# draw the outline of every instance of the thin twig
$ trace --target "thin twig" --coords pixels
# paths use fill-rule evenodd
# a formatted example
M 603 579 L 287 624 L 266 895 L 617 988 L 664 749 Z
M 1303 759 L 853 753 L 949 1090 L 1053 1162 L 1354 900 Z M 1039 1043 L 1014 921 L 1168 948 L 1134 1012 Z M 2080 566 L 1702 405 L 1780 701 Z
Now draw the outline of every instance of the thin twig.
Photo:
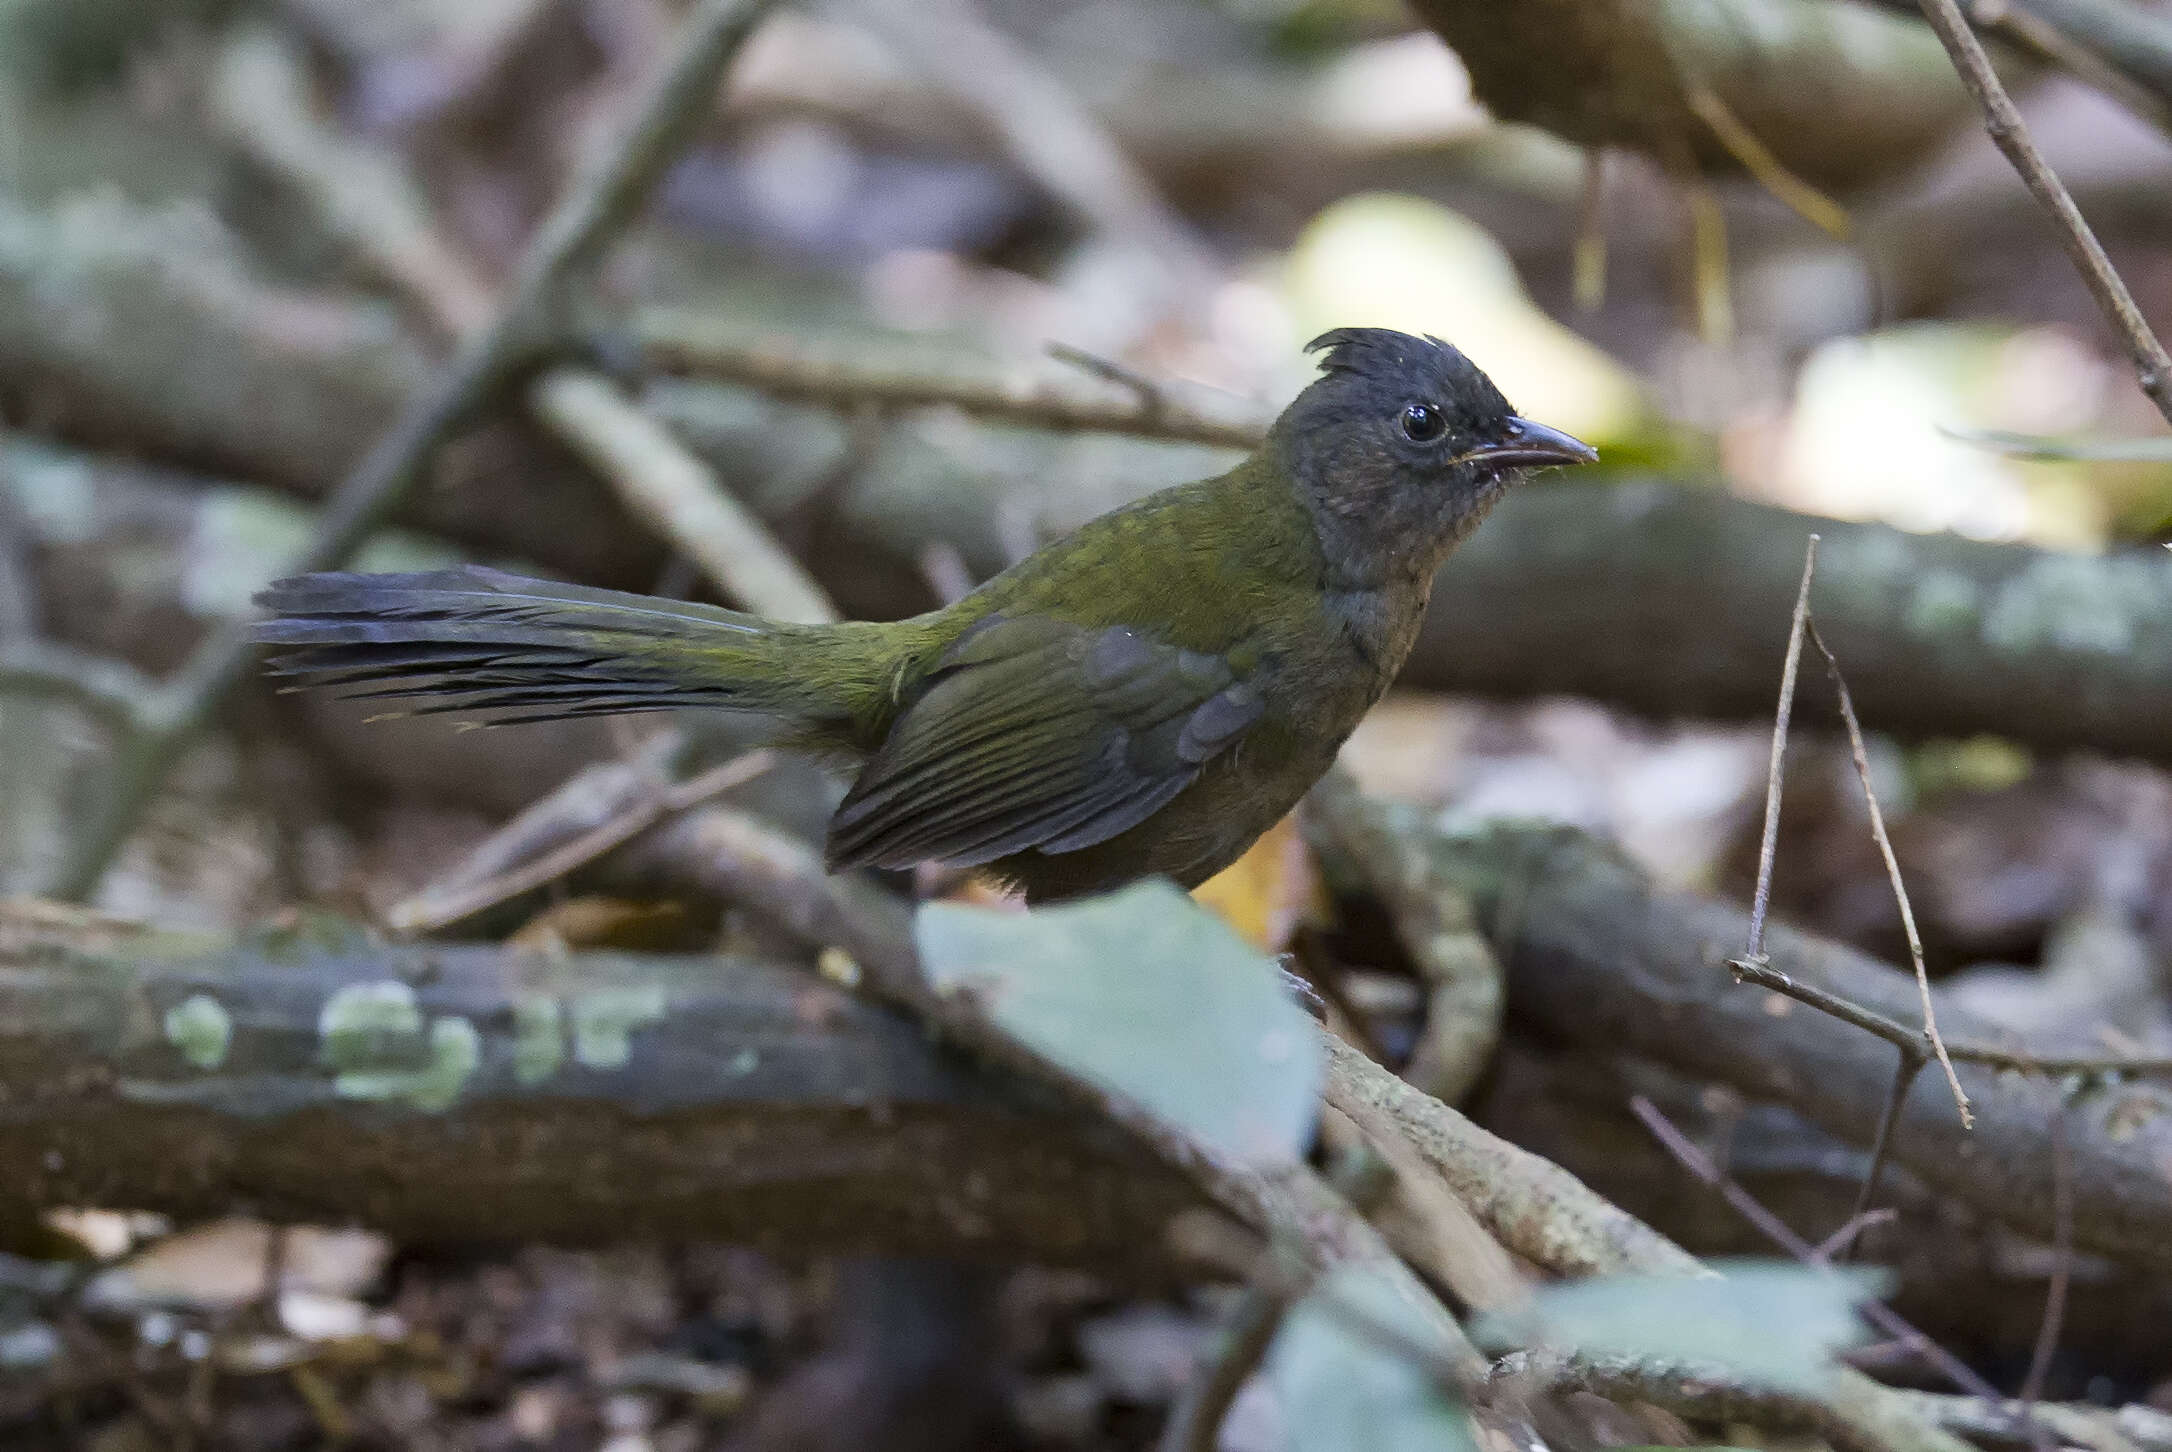
M 1920 9 L 1948 52 L 1964 84 L 1984 115 L 1985 129 L 2053 221 L 2068 254 L 2129 354 L 2140 387 L 2168 422 L 2172 422 L 2172 362 L 2063 183 L 2049 167 L 1956 0 L 1919 0 Z
M 1863 1231 L 1890 1223 L 1896 1219 L 1899 1213 L 1890 1207 L 1857 1211 L 1830 1235 L 1814 1247 L 1814 1254 L 1820 1261 L 1836 1264 L 1844 1263 L 1850 1256 Z
M 2172 134 L 2172 108 L 2166 100 L 2089 47 L 2029 7 L 2006 0 L 1971 0 L 1966 13 L 1973 25 L 1994 35 L 2037 59 L 2060 68 L 2107 95 L 2147 123 Z
M 895 409 L 946 405 L 979 416 L 1056 431 L 1099 431 L 1244 449 L 1256 447 L 1269 421 L 1262 413 L 1240 408 L 1213 411 L 1179 402 L 1160 384 L 1161 401 L 1149 407 L 1129 385 L 1098 389 L 998 372 L 932 366 L 923 358 L 886 360 L 860 342 L 834 347 L 811 345 L 803 338 L 686 310 L 650 309 L 636 316 L 633 330 L 645 364 L 656 369 L 746 385 L 780 397 L 802 399 L 836 407 Z
M 32 571 L 28 522 L 13 483 L 8 476 L 4 459 L 0 459 L 0 647 L 36 638 L 40 615 L 38 593 Z M 0 450 L 6 445 L 6 430 L 0 426 Z
M 1691 232 L 1691 259 L 1695 314 L 1701 341 L 1714 346 L 1726 345 L 1735 336 L 1731 273 L 1726 218 L 1715 191 L 1699 172 L 1685 172 L 1678 182 L 1688 209 Z
M 706 116 L 721 71 L 777 0 L 701 0 L 682 25 L 669 60 L 631 108 L 625 129 L 539 228 L 490 324 L 469 336 L 437 381 L 415 400 L 330 497 L 310 545 L 288 568 L 301 573 L 338 567 L 418 487 L 437 448 L 532 355 L 567 287 L 641 205 L 691 129 Z M 147 728 L 117 758 L 105 798 L 87 829 L 78 835 L 51 887 L 53 895 L 78 901 L 90 895 L 170 769 L 252 664 L 255 654 L 247 623 L 236 621 L 212 636 L 145 708 Z
M 700 566 L 703 574 L 738 604 L 771 618 L 806 623 L 830 623 L 840 618 L 836 606 L 760 520 L 716 479 L 715 473 L 664 426 L 624 398 L 614 383 L 592 370 L 560 366 L 541 375 L 529 388 L 530 405 L 609 482 L 635 513 Z
M 1684 78 L 1683 99 L 1733 159 L 1741 165 L 1759 185 L 1803 219 L 1836 239 L 1845 240 L 1852 230 L 1849 214 L 1838 202 L 1788 168 L 1741 119 L 1715 89 L 1699 80 Z
M 1606 154 L 1603 148 L 1592 144 L 1584 149 L 1575 238 L 1572 256 L 1572 297 L 1579 311 L 1595 311 L 1605 303 L 1608 264 L 1608 241 L 1606 231 Z
M 1220 1428 L 1241 1389 L 1262 1362 L 1287 1311 L 1302 1297 L 1314 1277 L 1295 1265 L 1275 1266 L 1274 1255 L 1290 1260 L 1288 1248 L 1271 1248 L 1269 1258 L 1251 1278 L 1221 1325 L 1216 1348 L 1185 1384 L 1164 1423 L 1159 1443 L 1162 1452 L 1217 1452 Z M 1370 1214 L 1395 1181 L 1392 1171 L 1376 1157 L 1362 1153 L 1344 1157 L 1332 1170 L 1329 1183 L 1361 1213 Z
M 1900 1113 L 1916 1078 L 1927 1060 L 1920 1048 L 1915 1052 L 1899 1053 L 1894 1077 L 1873 1138 L 1870 1163 L 1859 1188 L 1856 1202 L 1844 1231 L 1863 1225 L 1873 1213 L 1872 1207 L 1885 1166 L 1890 1157 Z M 1851 1254 L 1854 1243 L 1852 1235 L 1844 1240 L 1840 1231 L 1831 1239 Z
M 1720 1169 L 1647 1098 L 1638 1094 L 1629 1101 L 1632 1111 L 1662 1145 L 1691 1174 L 1717 1192 L 1755 1229 L 1799 1262 L 1812 1267 L 1827 1266 L 1816 1248 Z M 1865 1300 L 1857 1306 L 1861 1315 L 1885 1335 L 1902 1342 L 1933 1365 L 1963 1391 L 1998 1402 L 1999 1393 L 1978 1374 L 1878 1300 Z
M 1155 183 L 1056 72 L 984 17 L 974 0 L 880 0 L 860 6 L 855 14 L 941 86 L 979 112 L 1015 163 L 1080 220 L 1103 235 L 1138 248 L 1159 263 L 1159 302 L 1200 309 L 1222 275 L 1217 259 L 1187 220 L 1168 203 Z
M 1819 986 L 1799 980 L 1767 963 L 1744 958 L 1728 960 L 1737 980 L 1780 993 L 1882 1039 L 1906 1053 L 1930 1056 L 1922 1030 Z M 2074 1074 L 2096 1076 L 2119 1074 L 2150 1076 L 2172 1073 L 2172 1055 L 2119 1053 L 2043 1054 L 1950 1038 L 1945 1044 L 1952 1061 L 2047 1076 Z
M 1145 419 L 1150 421 L 1167 404 L 1166 391 L 1160 381 L 1117 360 L 1062 342 L 1048 344 L 1047 351 L 1052 358 L 1126 388 L 1138 399 Z
M 1802 647 L 1808 621 L 1810 589 L 1813 581 L 1819 536 L 1811 533 L 1807 542 L 1804 566 L 1795 603 L 1784 662 L 1772 736 L 1763 827 L 1761 834 L 1757 873 L 1744 958 L 1751 963 L 1765 963 L 1764 934 L 1770 903 L 1785 772 L 1785 759 Z
M 2095 1449 L 2099 1452 L 2172 1452 L 2172 1416 L 2140 1403 L 2116 1408 L 2085 1404 L 2042 1403 L 2026 1408 L 2017 1402 L 1901 1389 L 1893 1394 L 1958 1434 L 2006 1445 L 2031 1440 L 2017 1433 L 2016 1422 L 2024 1410 L 2032 1420 L 2027 1425 L 2030 1431 L 2049 1431 L 2063 1444 Z
M 28 639 L 0 643 L 0 694 L 62 701 L 75 706 L 125 737 L 140 728 L 139 706 L 152 694 L 153 686 L 130 666 L 119 660 L 88 654 L 66 646 Z
M 2032 1408 L 2041 1398 L 2063 1325 L 2074 1257 L 2073 1236 L 2073 1169 L 2067 1135 L 2065 1105 L 2055 1104 L 2051 1112 L 2051 1143 L 2053 1154 L 2053 1240 L 2054 1266 L 2031 1359 L 2020 1394 L 2021 1403 Z
M 1871 832 L 1885 866 L 1903 926 L 1923 1013 L 1923 1032 L 1948 1081 L 1964 1128 L 1973 1128 L 1973 1113 L 1938 1028 L 1920 936 L 1898 863 L 1871 779 L 1866 745 L 1847 685 L 1834 655 L 1822 639 L 1812 618 L 1807 621 L 1808 637 L 1821 656 L 1834 689 L 1850 743 L 1854 766 L 1864 793 Z
M 438 222 L 427 197 L 395 150 L 336 132 L 319 118 L 311 99 L 305 58 L 267 27 L 247 30 L 229 46 L 214 94 L 217 112 L 236 144 L 287 181 L 363 262 L 390 282 L 435 331 L 456 341 L 471 335 L 488 322 L 491 296 L 478 268 Z M 636 515 L 693 560 L 728 599 L 765 616 L 800 622 L 830 622 L 839 617 L 825 594 L 771 534 L 667 428 L 639 410 L 611 380 L 590 369 L 563 364 L 538 376 L 527 388 L 529 409 L 602 477 Z
M 393 906 L 386 919 L 398 931 L 414 934 L 433 932 L 568 876 L 670 816 L 690 810 L 768 771 L 776 760 L 773 752 L 759 749 L 639 798 L 622 812 L 575 837 L 506 871 L 450 889 L 427 889 Z

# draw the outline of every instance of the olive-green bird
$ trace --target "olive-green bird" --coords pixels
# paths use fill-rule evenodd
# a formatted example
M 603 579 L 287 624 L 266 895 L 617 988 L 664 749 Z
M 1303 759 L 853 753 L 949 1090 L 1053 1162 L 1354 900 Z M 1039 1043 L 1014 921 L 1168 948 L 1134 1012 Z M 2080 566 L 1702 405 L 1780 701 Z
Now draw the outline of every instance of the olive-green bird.
M 1518 417 L 1487 376 L 1449 344 L 1382 329 L 1340 329 L 1314 341 L 1324 372 L 1284 411 L 1257 452 L 1221 476 L 1167 489 L 1090 521 L 943 609 L 902 621 L 802 626 L 710 606 L 521 578 L 480 568 L 397 575 L 319 574 L 280 581 L 259 598 L 276 616 L 257 628 L 263 642 L 296 649 L 273 660 L 274 670 L 369 697 L 447 697 L 421 707 L 511 722 L 711 706 L 771 718 L 779 743 L 858 763 L 858 776 L 828 828 L 831 867 L 983 866 L 1041 900 L 1108 889 L 1156 873 L 1192 887 L 1230 863 L 1298 801 L 1397 673 L 1413 642 L 1436 569 L 1525 468 L 1592 461 L 1594 450 L 1562 432 Z

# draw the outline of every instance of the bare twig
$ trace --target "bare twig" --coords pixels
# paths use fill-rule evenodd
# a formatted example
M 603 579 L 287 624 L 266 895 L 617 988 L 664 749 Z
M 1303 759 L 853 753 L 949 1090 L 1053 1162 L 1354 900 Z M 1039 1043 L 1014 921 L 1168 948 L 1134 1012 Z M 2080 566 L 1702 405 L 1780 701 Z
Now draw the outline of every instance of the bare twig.
M 1894 1395 L 1960 1435 L 2000 1444 L 2030 1443 L 2038 1431 L 2048 1431 L 2062 1443 L 2109 1452 L 2172 1452 L 2172 1415 L 2138 1403 L 2115 1409 L 2087 1404 L 2039 1403 L 2030 1408 L 2017 1402 L 1898 1389 Z
M 1701 80 L 1683 76 L 1683 97 L 1689 108 L 1727 151 L 1761 187 L 1804 219 L 1836 239 L 1846 240 L 1852 229 L 1847 210 L 1821 190 L 1794 173 L 1766 146 L 1715 90 Z
M 1082 221 L 1107 236 L 1140 247 L 1160 264 L 1160 303 L 1200 307 L 1221 271 L 1211 251 L 1160 194 L 1154 183 L 1057 74 L 987 20 L 971 0 L 882 0 L 862 7 L 861 16 L 941 86 L 980 112 L 1015 163 Z
M 2059 67 L 2114 99 L 2142 120 L 2172 134 L 2172 103 L 2030 7 L 2007 0 L 1971 0 L 1966 13 L 1972 24 L 2044 62 Z
M 2073 1265 L 2073 1165 L 2067 1138 L 2065 1106 L 2059 1104 L 2052 1109 L 2051 1128 L 2054 1174 L 2054 1263 L 2038 1332 L 2019 1398 L 2025 1407 L 2032 1408 L 2040 1401 L 2063 1324 Z
M 2128 1053 L 2044 1054 L 1961 1040 L 1945 1041 L 1951 1060 L 2044 1075 L 2160 1075 L 2172 1073 L 2172 1055 Z M 1761 963 L 1738 958 L 1729 962 L 1739 981 L 1754 984 L 1799 1001 L 1888 1042 L 1904 1052 L 1928 1057 L 1929 1049 L 1922 1030 Z
M 320 120 L 312 104 L 304 58 L 267 28 L 258 28 L 231 44 L 214 95 L 219 116 L 235 142 L 294 186 L 335 234 L 402 293 L 437 332 L 456 340 L 472 335 L 489 317 L 489 290 L 479 271 L 440 225 L 397 152 L 335 132 Z M 826 622 L 838 617 L 827 597 L 762 525 L 670 431 L 635 407 L 608 378 L 586 368 L 559 366 L 536 378 L 526 394 L 531 410 L 612 486 L 631 511 L 669 540 L 730 598 L 757 613 L 798 622 Z
M 1572 256 L 1572 295 L 1578 310 L 1596 311 L 1605 302 L 1608 262 L 1608 241 L 1606 233 L 1606 153 L 1601 146 L 1589 145 L 1584 149 L 1575 241 Z
M 1893 1080 L 1873 1137 L 1870 1162 L 1858 1189 L 1857 1198 L 1844 1231 L 1863 1225 L 1873 1213 L 1872 1208 L 1884 1168 L 1890 1157 L 1896 1128 L 1909 1092 L 1926 1061 L 1918 1046 L 1917 1052 L 1903 1052 L 1898 1055 Z M 1845 1253 L 1851 1251 L 1854 1243 L 1852 1237 L 1837 1231 L 1832 1239 Z
M 1057 431 L 1102 431 L 1249 450 L 1263 437 L 1268 420 L 1263 414 L 1236 409 L 1212 412 L 1177 402 L 1157 383 L 1160 398 L 1149 404 L 1128 384 L 1091 390 L 1070 384 L 930 365 L 926 358 L 887 360 L 869 357 L 865 346 L 821 350 L 789 335 L 680 309 L 641 312 L 633 326 L 646 363 L 658 369 L 734 382 L 777 395 L 839 406 L 899 408 L 950 406 L 975 415 Z
M 1467 895 L 1432 871 L 1426 846 L 1408 809 L 1390 806 L 1368 797 L 1340 766 L 1322 778 L 1305 800 L 1308 834 L 1324 858 L 1348 861 L 1393 915 L 1398 937 L 1428 989 L 1424 1032 L 1402 1074 L 1425 1092 L 1450 1104 L 1460 1101 L 1491 1063 L 1500 1033 L 1505 995 L 1501 969 L 1476 922 Z
M 1055 342 L 1047 346 L 1048 356 L 1128 389 L 1138 400 L 1149 422 L 1166 403 L 1165 389 L 1158 379 L 1118 361 L 1064 342 Z
M 1284 1316 L 1314 1278 L 1298 1267 L 1265 1265 L 1253 1276 L 1221 1325 L 1217 1347 L 1185 1385 L 1165 1420 L 1159 1443 L 1162 1452 L 1217 1452 L 1220 1428 L 1241 1389 L 1265 1357 Z M 1380 1160 L 1362 1153 L 1343 1158 L 1332 1170 L 1329 1183 L 1361 1213 L 1371 1213 L 1393 1182 L 1393 1174 Z
M 1814 575 L 1816 553 L 1820 537 L 1813 533 L 1807 540 L 1804 565 L 1794 607 L 1773 728 L 1763 826 L 1761 832 L 1758 866 L 1744 958 L 1753 963 L 1764 963 L 1764 929 L 1769 910 L 1785 771 L 1785 754 L 1795 695 L 1801 652 L 1809 614 L 1809 594 Z
M 338 134 L 317 119 L 306 62 L 297 45 L 269 24 L 246 25 L 226 46 L 209 88 L 208 103 L 214 119 L 235 144 L 300 191 L 315 216 L 373 270 L 419 307 L 420 318 L 441 336 L 456 340 L 487 325 L 492 312 L 492 288 L 480 271 L 428 218 L 418 190 L 392 153 Z
M 29 639 L 0 642 L 0 694 L 63 701 L 79 708 L 126 739 L 141 728 L 140 704 L 152 697 L 152 685 L 124 662 L 81 652 L 65 646 Z
M 417 934 L 435 931 L 568 876 L 669 817 L 692 809 L 770 769 L 775 759 L 773 753 L 759 749 L 673 785 L 656 778 L 654 790 L 642 794 L 614 816 L 568 840 L 489 877 L 424 890 L 394 906 L 386 917 L 398 931 Z M 538 830 L 533 820 L 522 821 L 523 831 Z M 568 819 L 570 811 L 554 814 L 553 823 Z M 543 802 L 562 800 L 556 792 Z
M 719 484 L 713 472 L 661 424 L 629 403 L 610 380 L 590 370 L 562 366 L 546 372 L 530 386 L 531 405 L 606 479 L 639 516 L 697 564 L 733 600 L 766 616 L 798 622 L 827 623 L 840 618 L 828 597 L 749 509 Z
M 1872 782 L 1864 739 L 1848 688 L 1835 657 L 1818 632 L 1813 618 L 1808 621 L 1808 637 L 1821 655 L 1833 686 L 1851 746 L 1854 766 L 1865 797 L 1871 832 L 1883 860 L 1902 922 L 1923 1013 L 1923 1034 L 1944 1071 L 1965 1128 L 1973 1123 L 1969 1101 L 1960 1084 L 1937 1024 L 1919 931 Z
M 1923 14 L 1945 47 L 1965 85 L 1984 114 L 1986 131 L 2054 222 L 2064 246 L 2129 355 L 2140 387 L 2167 420 L 2172 423 L 2172 362 L 2063 183 L 2049 167 L 1956 0 L 1918 0 Z
M 0 647 L 34 639 L 39 625 L 39 603 L 31 571 L 29 526 L 13 485 L 0 468 Z M 0 447 L 6 443 L 5 428 L 0 426 Z
M 1752 911 L 1744 955 L 1729 963 L 1739 981 L 1757 981 L 1895 1042 L 1903 1056 L 1901 1079 L 1881 1121 L 1880 1149 L 1856 1212 L 1865 1210 L 1900 1095 L 1913 1080 L 1915 1070 L 1908 1061 L 1924 1054 L 1926 1043 L 1942 1065 L 1965 1128 L 1972 1124 L 1971 1109 L 1937 1027 L 1918 930 L 1870 777 L 1866 747 L 1853 705 L 1836 659 L 1817 632 L 1808 601 L 1815 573 L 1819 535 L 1807 539 L 1803 571 L 1793 612 L 1768 767 L 1767 797 Z M 1836 691 L 1867 806 L 1872 833 L 1885 864 L 1907 937 L 1924 1015 L 1923 1031 L 1903 1043 L 1870 1022 L 1881 1017 L 1847 1004 L 1852 1013 L 1840 1011 L 1837 996 L 1797 985 L 1785 975 L 1772 972 L 1762 944 L 1769 907 L 1788 739 L 1802 645 L 1806 637 L 1817 647 Z
M 525 252 L 515 278 L 489 324 L 469 336 L 437 382 L 416 400 L 331 496 L 310 546 L 290 567 L 300 572 L 332 568 L 345 561 L 418 485 L 436 448 L 531 356 L 567 286 L 641 204 L 691 128 L 706 114 L 719 74 L 776 0 L 701 0 L 682 25 L 670 59 L 632 107 L 624 130 L 547 218 Z M 89 896 L 174 763 L 247 671 L 254 655 L 246 624 L 236 622 L 212 636 L 145 708 L 147 728 L 118 756 L 105 800 L 72 846 L 52 886 L 52 894 L 77 900 Z
M 1354 1258 L 1397 1263 L 1377 1232 L 1301 1164 L 1268 1171 L 1235 1162 L 1123 1096 L 1086 1080 L 1001 1031 L 967 995 L 937 994 L 922 975 L 907 932 L 905 903 L 854 877 L 831 877 L 813 846 L 744 814 L 714 806 L 689 814 L 629 848 L 629 867 L 648 881 L 676 885 L 762 911 L 812 945 L 842 950 L 841 976 L 995 1065 L 1050 1085 L 1095 1118 L 1112 1122 L 1193 1183 L 1209 1202 L 1261 1234 L 1288 1236 L 1314 1268 Z
M 1847 1259 L 1864 1231 L 1897 1220 L 1898 1212 L 1889 1207 L 1875 1209 L 1859 1210 L 1814 1248 L 1818 1259 L 1833 1263 L 1842 1263 Z
M 1640 1094 L 1632 1098 L 1630 1108 L 1673 1157 L 1701 1181 L 1719 1193 L 1758 1232 L 1805 1266 L 1825 1267 L 1820 1251 L 1722 1171 L 1649 1100 Z M 1999 1393 L 1972 1370 L 1878 1300 L 1865 1300 L 1857 1306 L 1864 1318 L 1886 1335 L 1905 1344 L 1969 1394 L 1999 1401 Z
M 1715 190 L 1700 172 L 1692 170 L 1681 173 L 1676 181 L 1688 210 L 1694 310 L 1700 339 L 1709 344 L 1722 346 L 1735 336 L 1731 270 L 1726 219 Z
M 1404 1139 L 1497 1239 L 1510 1250 L 1560 1275 L 1625 1273 L 1698 1274 L 1698 1261 L 1657 1231 L 1600 1196 L 1562 1168 L 1490 1134 L 1453 1109 L 1409 1085 L 1341 1040 L 1328 1036 L 1327 1104 L 1349 1116 L 1372 1139 L 1394 1136 Z

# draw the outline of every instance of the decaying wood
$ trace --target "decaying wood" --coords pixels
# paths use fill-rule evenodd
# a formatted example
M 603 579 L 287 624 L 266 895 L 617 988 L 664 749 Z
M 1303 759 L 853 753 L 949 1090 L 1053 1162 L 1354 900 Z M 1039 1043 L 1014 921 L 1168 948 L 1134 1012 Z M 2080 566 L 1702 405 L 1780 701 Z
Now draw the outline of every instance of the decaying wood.
M 1610 849 L 1569 828 L 1504 827 L 1475 836 L 1436 840 L 1433 861 L 1469 889 L 1507 973 L 1511 1021 L 1548 1039 L 1647 1058 L 1760 1099 L 1779 1100 L 1846 1141 L 1867 1144 L 1886 1099 L 1894 1065 L 1890 1045 L 1776 994 L 1735 984 L 1726 961 L 1741 951 L 1746 920 L 1740 909 L 1692 896 L 1661 892 Z M 1920 1077 L 1900 1111 L 1892 1157 L 1926 1184 L 2034 1236 L 2050 1237 L 2055 1175 L 2051 1121 L 2062 1104 L 2073 1169 L 2075 1246 L 2152 1268 L 2172 1265 L 2172 1087 L 2147 1081 L 2059 1080 L 1963 1062 L 1960 1077 L 1977 1112 L 1974 1131 L 1961 1128 L 1943 1082 Z M 1774 969 L 1907 1022 L 1917 1011 L 1912 977 L 1859 951 L 1809 934 L 1774 926 L 1765 944 Z M 1950 1042 L 1975 1041 L 2046 1055 L 2101 1050 L 2101 1043 L 2015 1043 L 1957 1005 L 1941 1003 L 1938 1016 Z
M 981 1071 L 936 1048 L 917 1026 L 854 999 L 800 966 L 739 958 L 675 959 L 608 954 L 556 956 L 491 947 L 402 947 L 293 939 L 238 947 L 80 922 L 35 920 L 0 916 L 0 1177 L 15 1207 L 95 1204 L 214 1216 L 244 1205 L 275 1219 L 366 1222 L 410 1243 L 694 1237 L 804 1250 L 874 1250 L 1146 1266 L 1168 1258 L 1161 1228 L 1195 1199 L 1175 1174 L 1021 1083 Z

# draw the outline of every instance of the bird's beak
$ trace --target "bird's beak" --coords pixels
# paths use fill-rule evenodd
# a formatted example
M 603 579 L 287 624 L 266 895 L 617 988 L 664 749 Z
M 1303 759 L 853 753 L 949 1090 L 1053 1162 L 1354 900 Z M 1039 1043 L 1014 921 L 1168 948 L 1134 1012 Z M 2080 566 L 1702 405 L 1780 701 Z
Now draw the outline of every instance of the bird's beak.
M 1521 467 L 1581 464 L 1595 462 L 1599 456 L 1596 449 L 1569 434 L 1540 423 L 1518 417 L 1510 417 L 1500 440 L 1479 446 L 1472 454 L 1490 463 Z

